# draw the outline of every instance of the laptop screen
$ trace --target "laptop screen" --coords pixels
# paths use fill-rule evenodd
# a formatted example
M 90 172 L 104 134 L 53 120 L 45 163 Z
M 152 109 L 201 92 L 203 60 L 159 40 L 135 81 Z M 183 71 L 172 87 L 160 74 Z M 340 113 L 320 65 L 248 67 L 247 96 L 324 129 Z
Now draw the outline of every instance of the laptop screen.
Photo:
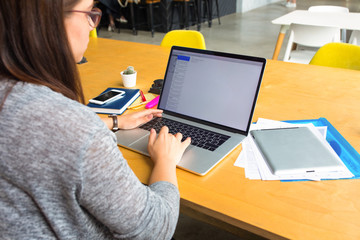
M 203 121 L 235 130 L 235 131 L 248 132 L 266 61 L 266 59 L 203 50 L 173 47 L 170 56 L 164 80 L 164 83 L 159 104 L 159 108 L 172 113 Z

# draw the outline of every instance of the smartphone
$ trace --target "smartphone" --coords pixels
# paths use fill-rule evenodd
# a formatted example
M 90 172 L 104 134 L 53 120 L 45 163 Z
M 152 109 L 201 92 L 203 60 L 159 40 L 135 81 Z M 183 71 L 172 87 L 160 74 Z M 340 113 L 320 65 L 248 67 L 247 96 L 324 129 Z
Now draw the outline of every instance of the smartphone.
M 125 95 L 125 91 L 114 89 L 111 90 L 101 94 L 98 96 L 89 100 L 90 103 L 94 103 L 95 104 L 101 105 L 116 99 L 121 97 Z

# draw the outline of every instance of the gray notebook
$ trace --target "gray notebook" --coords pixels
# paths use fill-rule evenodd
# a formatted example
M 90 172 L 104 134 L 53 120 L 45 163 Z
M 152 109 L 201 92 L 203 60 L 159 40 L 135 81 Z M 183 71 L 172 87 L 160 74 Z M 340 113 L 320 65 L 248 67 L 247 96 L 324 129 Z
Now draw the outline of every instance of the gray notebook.
M 297 127 L 293 128 L 272 129 L 256 130 L 252 130 L 250 133 L 263 156 L 272 172 L 276 175 L 300 174 L 312 172 L 321 172 L 340 171 L 344 169 L 344 166 L 342 162 L 335 152 L 328 148 L 322 140 L 318 137 L 307 127 Z

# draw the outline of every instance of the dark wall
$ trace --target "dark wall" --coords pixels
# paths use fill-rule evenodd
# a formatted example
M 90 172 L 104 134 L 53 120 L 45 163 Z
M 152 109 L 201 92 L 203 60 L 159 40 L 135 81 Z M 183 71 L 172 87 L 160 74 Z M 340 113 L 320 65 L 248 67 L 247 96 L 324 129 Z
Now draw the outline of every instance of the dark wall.
M 219 4 L 219 8 L 220 16 L 223 16 L 231 14 L 236 12 L 236 0 L 218 0 Z M 214 0 L 213 3 L 213 13 L 216 13 L 215 2 Z
M 173 22 L 172 27 L 170 30 L 171 20 L 171 4 L 172 0 L 161 0 L 160 4 L 158 4 L 154 9 L 154 19 L 155 27 L 156 31 L 165 32 L 171 30 L 180 28 L 179 23 L 178 10 L 175 9 L 173 15 Z M 223 16 L 237 12 L 236 11 L 236 0 L 218 0 L 220 17 Z M 142 8 L 137 8 L 139 7 L 134 3 L 135 13 L 135 21 L 137 24 L 144 23 L 137 26 L 136 29 L 146 30 L 148 29 L 146 16 L 147 14 L 146 9 Z M 129 21 L 129 23 L 124 25 L 117 26 L 123 28 L 131 28 L 130 13 L 129 8 L 121 8 L 118 5 L 119 9 L 120 10 L 116 12 L 121 12 Z M 105 27 L 109 24 L 108 20 L 108 16 L 106 11 L 106 7 L 101 3 L 97 6 L 102 9 L 103 15 L 100 27 Z M 215 0 L 213 0 L 212 6 L 213 18 L 217 17 L 216 7 Z M 190 17 L 194 26 L 195 22 L 194 17 Z
M 218 0 L 219 8 L 219 13 L 220 17 L 231 14 L 236 12 L 236 0 Z M 170 30 L 169 25 L 170 27 L 171 18 L 170 20 L 171 14 L 171 0 L 161 0 L 162 14 L 162 21 L 166 24 L 164 25 L 168 24 L 168 29 Z M 172 29 L 179 29 L 178 10 L 175 10 L 173 14 L 173 24 Z M 213 18 L 217 18 L 216 0 L 212 0 L 212 8 Z M 195 22 L 195 18 L 192 18 L 191 21 Z M 158 18 L 158 21 L 160 21 L 160 18 Z

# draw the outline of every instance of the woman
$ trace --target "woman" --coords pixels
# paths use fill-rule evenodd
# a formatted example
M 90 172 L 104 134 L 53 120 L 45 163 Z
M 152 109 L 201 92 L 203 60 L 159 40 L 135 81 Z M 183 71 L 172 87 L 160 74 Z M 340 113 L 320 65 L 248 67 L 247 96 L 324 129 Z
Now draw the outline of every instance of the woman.
M 0 224 L 0 234 L 2 239 L 110 239 L 114 238 L 129 239 L 170 239 L 175 229 L 179 208 L 179 196 L 176 177 L 176 165 L 191 139 L 181 142 L 181 134 L 169 135 L 167 127 L 163 128 L 157 137 L 153 129 L 150 134 L 148 149 L 154 165 L 149 181 L 149 186 L 142 185 L 127 164 L 116 144 L 115 136 L 98 116 L 82 104 L 84 99 L 76 65 L 81 58 L 87 46 L 89 33 L 100 21 L 99 12 L 92 10 L 93 0 L 17 0 L 15 1 L 0 1 Z M 121 128 L 132 128 L 162 114 L 160 110 L 149 110 L 118 118 Z

